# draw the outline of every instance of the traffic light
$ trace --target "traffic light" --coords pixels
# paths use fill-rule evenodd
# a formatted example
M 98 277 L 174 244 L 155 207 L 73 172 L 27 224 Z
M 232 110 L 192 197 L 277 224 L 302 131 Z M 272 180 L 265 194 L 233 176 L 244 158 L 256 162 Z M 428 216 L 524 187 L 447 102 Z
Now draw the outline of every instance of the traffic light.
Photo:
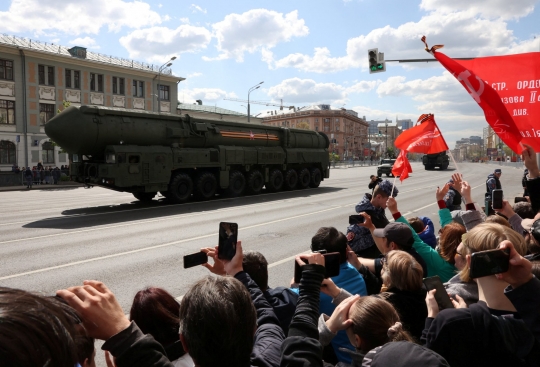
M 380 53 L 378 52 L 378 48 L 376 48 L 368 50 L 369 66 L 370 74 L 375 73 L 387 71 L 386 70 L 384 58 L 384 53 Z

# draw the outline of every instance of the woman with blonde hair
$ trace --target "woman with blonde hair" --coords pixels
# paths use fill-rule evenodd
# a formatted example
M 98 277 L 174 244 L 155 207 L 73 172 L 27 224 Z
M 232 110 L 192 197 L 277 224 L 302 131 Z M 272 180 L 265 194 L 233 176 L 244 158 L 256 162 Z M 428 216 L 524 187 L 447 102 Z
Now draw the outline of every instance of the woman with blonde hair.
M 384 259 L 381 274 L 384 291 L 376 296 L 386 300 L 392 304 L 399 315 L 404 328 L 415 338 L 419 340 L 425 325 L 425 320 L 427 316 L 427 308 L 425 304 L 426 291 L 423 288 L 423 273 L 421 265 L 409 254 L 400 250 L 387 253 Z

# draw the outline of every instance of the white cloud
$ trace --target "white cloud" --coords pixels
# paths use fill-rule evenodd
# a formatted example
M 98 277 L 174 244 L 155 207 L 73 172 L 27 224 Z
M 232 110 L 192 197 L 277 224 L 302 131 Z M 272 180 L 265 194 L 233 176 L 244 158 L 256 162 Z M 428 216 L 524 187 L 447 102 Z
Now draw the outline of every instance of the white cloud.
M 120 42 L 128 51 L 131 58 L 143 58 L 149 61 L 162 62 L 166 59 L 172 56 L 178 56 L 182 53 L 191 52 L 196 52 L 206 48 L 211 39 L 211 32 L 203 27 L 198 27 L 186 24 L 182 24 L 174 30 L 166 27 L 155 27 L 134 31 L 126 36 L 120 38 Z
M 528 15 L 534 10 L 534 7 L 538 0 L 521 0 L 517 1 L 501 0 L 454 0 L 450 1 L 446 0 L 422 0 L 420 7 L 423 9 L 430 11 L 436 11 L 451 12 L 467 10 L 480 14 L 486 17 L 491 17 L 507 19 L 518 18 Z
M 223 21 L 213 24 L 214 34 L 218 41 L 217 48 L 220 53 L 216 58 L 205 57 L 204 60 L 218 60 L 234 58 L 238 61 L 243 61 L 244 53 L 247 52 L 252 53 L 260 50 L 272 48 L 281 42 L 285 42 L 289 41 L 294 37 L 305 36 L 310 32 L 303 19 L 298 19 L 298 11 L 293 11 L 287 14 L 280 13 L 265 9 L 253 9 L 241 14 L 230 14 L 225 17 Z
M 195 103 L 198 99 L 202 100 L 204 104 L 213 104 L 225 98 L 238 98 L 234 92 L 228 92 L 218 88 L 193 88 L 191 89 L 185 89 L 179 90 L 178 95 L 180 101 L 184 103 Z
M 422 35 L 427 35 L 428 44 L 445 44 L 443 52 L 452 57 L 467 57 L 510 54 L 536 51 L 537 39 L 518 40 L 502 18 L 490 19 L 479 16 L 477 10 L 450 12 L 434 11 L 423 17 L 417 22 L 409 22 L 401 25 L 396 28 L 387 26 L 373 30 L 366 35 L 362 35 L 347 40 L 346 55 L 336 57 L 331 55 L 329 50 L 324 47 L 315 48 L 313 56 L 299 53 L 291 54 L 276 60 L 270 51 L 263 55 L 263 61 L 267 62 L 270 68 L 295 68 L 303 71 L 324 73 L 341 71 L 352 68 L 362 68 L 367 69 L 368 63 L 367 53 L 368 49 L 378 47 L 380 52 L 385 52 L 385 59 L 407 59 L 432 58 L 425 51 L 420 39 Z M 416 64 L 402 64 L 411 67 L 424 66 Z M 440 0 L 432 0 L 433 4 Z M 457 0 L 461 3 L 466 0 Z
M 64 1 L 56 0 L 12 0 L 9 10 L 5 12 L 0 12 L 0 32 L 19 33 L 33 31 L 39 35 L 49 30 L 57 30 L 74 35 L 78 35 L 82 33 L 97 34 L 103 26 L 107 26 L 110 31 L 119 31 L 122 27 L 137 28 L 159 24 L 162 20 L 159 14 L 151 10 L 150 5 L 142 1 L 102 0 L 86 1 L 68 0 Z
M 189 18 L 185 17 L 183 17 L 179 19 L 181 23 L 185 24 L 189 24 L 190 23 Z
M 190 9 L 191 9 L 193 13 L 200 12 L 206 14 L 207 12 L 207 10 L 195 4 L 191 4 Z
M 192 78 L 197 77 L 203 75 L 202 73 L 198 72 L 192 72 L 194 73 L 189 73 L 187 76 L 187 78 Z
M 333 83 L 318 83 L 312 79 L 301 79 L 296 77 L 284 80 L 279 84 L 269 88 L 267 94 L 275 100 L 283 99 L 289 103 L 299 104 L 304 103 L 308 104 L 327 103 L 342 104 L 346 102 L 349 94 L 354 93 L 362 93 L 367 92 L 375 88 L 380 81 L 362 81 L 355 84 L 350 87 L 345 87 L 341 85 Z
M 87 37 L 82 38 L 80 37 L 73 40 L 69 41 L 69 44 L 86 47 L 86 48 L 99 49 L 100 47 L 93 38 L 87 36 Z

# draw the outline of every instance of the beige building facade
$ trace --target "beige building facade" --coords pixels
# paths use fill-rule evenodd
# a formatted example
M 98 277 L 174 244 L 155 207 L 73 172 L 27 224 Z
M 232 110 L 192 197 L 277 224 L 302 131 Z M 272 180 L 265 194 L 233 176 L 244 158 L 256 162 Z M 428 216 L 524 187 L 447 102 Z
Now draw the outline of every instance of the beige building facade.
M 176 113 L 177 103 L 177 84 L 185 78 L 173 76 L 170 69 L 129 60 L 98 54 L 81 47 L 67 47 L 42 43 L 12 36 L 1 35 L 0 40 L 0 171 L 10 171 L 13 164 L 20 166 L 35 166 L 40 161 L 46 166 L 59 166 L 68 164 L 67 156 L 59 152 L 57 147 L 53 146 L 44 132 L 44 125 L 60 110 L 64 108 L 64 101 L 74 105 L 96 105 L 126 109 L 154 111 L 162 113 Z
M 314 105 L 293 110 L 271 111 L 264 116 L 261 124 L 265 125 L 278 126 L 313 130 L 325 133 L 331 141 L 329 151 L 339 155 L 341 160 L 354 159 L 362 159 L 364 156 L 364 149 L 367 149 L 368 135 L 368 125 L 364 119 L 358 117 L 358 114 L 354 111 L 341 108 L 336 110 L 329 105 Z

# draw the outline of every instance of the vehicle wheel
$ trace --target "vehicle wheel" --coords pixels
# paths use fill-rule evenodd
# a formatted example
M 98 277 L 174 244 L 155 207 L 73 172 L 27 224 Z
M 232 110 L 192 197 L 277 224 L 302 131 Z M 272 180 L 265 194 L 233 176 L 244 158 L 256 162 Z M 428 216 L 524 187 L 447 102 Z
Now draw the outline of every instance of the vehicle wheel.
M 283 186 L 284 180 L 283 174 L 280 169 L 275 169 L 270 172 L 269 181 L 266 185 L 266 188 L 271 192 L 276 192 L 281 190 Z
M 147 202 L 152 201 L 152 200 L 155 196 L 158 193 L 154 192 L 136 192 L 138 193 L 133 193 L 133 196 L 137 199 L 142 202 Z
M 199 174 L 196 181 L 195 188 L 195 195 L 200 199 L 204 200 L 208 200 L 214 197 L 216 193 L 217 187 L 217 181 L 215 176 L 210 172 L 206 171 Z
M 389 177 L 391 175 L 388 173 L 386 173 L 386 176 Z
M 171 181 L 168 192 L 170 194 L 166 197 L 176 203 L 181 203 L 185 202 L 189 200 L 193 191 L 193 182 L 191 178 L 188 174 L 184 173 L 178 173 Z
M 296 188 L 298 181 L 298 175 L 295 169 L 290 169 L 285 173 L 284 182 L 284 188 L 287 190 L 292 190 Z
M 446 170 L 448 167 L 448 165 L 443 165 L 442 167 L 441 165 L 441 170 Z
M 316 168 L 312 168 L 310 173 L 311 179 L 309 187 L 314 188 L 320 187 L 319 186 L 322 180 L 322 175 L 320 169 Z
M 258 194 L 260 193 L 262 189 L 264 184 L 264 180 L 263 176 L 259 170 L 253 170 L 248 174 L 247 183 L 247 189 L 250 194 Z
M 231 196 L 235 197 L 240 196 L 242 195 L 245 189 L 246 185 L 246 180 L 244 175 L 239 171 L 233 171 L 230 173 L 229 182 L 229 188 L 227 189 L 227 193 Z
M 304 189 L 308 187 L 310 183 L 311 179 L 309 171 L 307 168 L 304 168 L 300 170 L 298 176 L 298 188 L 300 189 Z
M 381 171 L 377 171 L 377 175 L 378 177 L 382 176 L 382 172 Z

